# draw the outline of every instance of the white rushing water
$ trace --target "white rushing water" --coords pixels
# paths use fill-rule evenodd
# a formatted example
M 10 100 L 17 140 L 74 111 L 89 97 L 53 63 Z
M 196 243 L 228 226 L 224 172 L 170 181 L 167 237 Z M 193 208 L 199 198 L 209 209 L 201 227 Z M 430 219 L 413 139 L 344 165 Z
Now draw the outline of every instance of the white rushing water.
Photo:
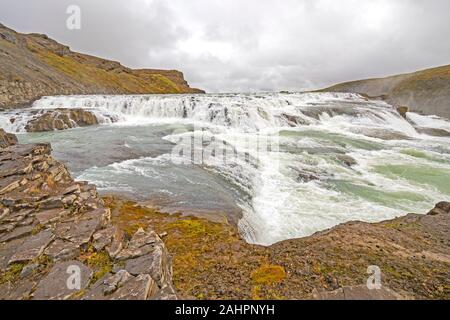
M 432 208 L 436 202 L 450 199 L 450 140 L 444 130 L 450 131 L 450 122 L 441 118 L 408 113 L 406 119 L 400 116 L 392 106 L 380 101 L 370 101 L 356 94 L 322 93 L 284 94 L 266 93 L 262 94 L 218 94 L 204 95 L 70 96 L 45 97 L 35 102 L 31 109 L 0 114 L 0 125 L 10 131 L 22 133 L 27 122 L 43 110 L 61 108 L 83 108 L 93 111 L 103 124 L 93 128 L 81 128 L 60 132 L 19 135 L 22 141 L 51 141 L 56 153 L 66 158 L 78 178 L 95 182 L 101 190 L 127 191 L 144 197 L 164 197 L 180 200 L 172 205 L 172 210 L 195 207 L 199 210 L 233 210 L 232 202 L 243 211 L 239 224 L 241 232 L 250 243 L 269 244 L 286 239 L 305 236 L 349 220 L 380 221 L 411 212 L 422 213 Z M 207 142 L 199 147 L 223 146 L 245 156 L 223 162 L 216 155 L 206 159 L 200 164 L 173 163 L 174 158 L 171 153 L 175 145 L 191 144 L 190 137 L 208 137 Z M 261 150 L 256 142 L 261 139 L 277 145 L 275 149 Z M 440 129 L 440 136 L 426 135 L 419 128 Z

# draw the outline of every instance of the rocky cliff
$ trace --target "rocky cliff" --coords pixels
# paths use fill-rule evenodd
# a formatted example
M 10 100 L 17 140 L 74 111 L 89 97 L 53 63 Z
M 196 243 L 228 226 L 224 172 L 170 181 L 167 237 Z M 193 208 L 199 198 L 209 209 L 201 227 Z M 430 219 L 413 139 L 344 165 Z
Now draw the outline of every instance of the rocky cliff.
M 49 144 L 40 144 L 18 145 L 14 136 L 0 130 L 0 299 L 96 299 L 177 299 L 172 284 L 172 274 L 171 259 L 161 238 L 150 226 L 136 229 L 131 233 L 127 233 L 111 222 L 111 210 L 105 207 L 102 199 L 98 197 L 95 186 L 82 182 L 75 182 L 64 165 L 54 159 L 50 154 L 51 148 Z
M 103 59 L 71 51 L 68 47 L 57 42 L 41 34 L 21 34 L 0 24 L 0 108 L 5 108 L 26 105 L 42 96 L 51 95 L 92 94 L 135 94 L 158 93 L 202 93 L 202 90 L 189 87 L 181 72 L 174 70 L 160 70 L 142 69 L 134 70 L 126 67 L 117 62 Z
M 450 65 L 419 71 L 412 73 L 381 78 L 355 81 L 339 84 L 319 91 L 346 92 L 351 92 L 363 94 L 370 97 L 381 98 L 394 105 L 401 106 L 407 106 L 411 111 L 431 115 L 438 115 L 444 117 L 450 118 Z

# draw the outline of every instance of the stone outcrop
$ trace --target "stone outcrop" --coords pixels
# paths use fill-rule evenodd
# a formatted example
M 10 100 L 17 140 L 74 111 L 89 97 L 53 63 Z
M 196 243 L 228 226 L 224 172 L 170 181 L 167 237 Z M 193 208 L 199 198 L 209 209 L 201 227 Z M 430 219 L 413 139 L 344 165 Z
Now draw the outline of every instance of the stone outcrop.
M 25 127 L 26 131 L 31 132 L 38 132 L 58 130 L 62 130 L 77 127 L 81 127 L 99 124 L 98 120 L 93 112 L 79 108 L 73 109 L 58 109 L 46 111 L 42 114 L 37 115 L 34 119 L 30 120 Z M 111 122 L 114 122 L 114 118 L 110 118 Z
M 139 229 L 130 237 L 112 223 L 110 209 L 106 208 L 97 193 L 95 186 L 87 183 L 74 181 L 64 165 L 55 160 L 51 155 L 51 148 L 49 144 L 37 144 L 21 145 L 11 136 L 0 130 L 0 140 L 2 144 L 0 151 L 0 299 L 177 299 L 172 283 L 172 273 L 171 260 L 164 243 L 156 232 L 149 228 Z
M 1 127 L 0 129 L 0 148 L 5 148 L 16 143 L 17 143 L 17 139 L 15 135 L 14 134 L 6 133 Z
M 402 117 L 406 118 L 406 113 L 409 112 L 409 108 L 405 106 L 400 106 L 396 108 L 397 111 Z
M 138 94 L 161 93 L 203 93 L 204 91 L 190 87 L 184 78 L 183 74 L 176 70 L 134 69 L 128 68 L 115 61 L 111 61 L 72 51 L 68 47 L 57 42 L 42 34 L 22 34 L 0 24 L 0 108 L 9 108 L 27 105 L 43 96 L 83 94 Z

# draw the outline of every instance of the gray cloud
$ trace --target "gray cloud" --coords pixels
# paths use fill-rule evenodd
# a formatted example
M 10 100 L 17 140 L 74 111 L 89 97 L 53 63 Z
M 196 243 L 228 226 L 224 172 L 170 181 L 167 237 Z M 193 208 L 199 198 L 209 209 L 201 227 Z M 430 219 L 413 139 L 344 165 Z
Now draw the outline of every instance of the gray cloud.
M 3 0 L 0 4 L 0 22 L 19 31 L 45 33 L 56 40 L 69 45 L 74 50 L 117 60 L 130 67 L 180 69 L 192 85 L 214 92 L 236 91 L 289 90 L 315 88 L 347 80 L 400 73 L 450 63 L 450 42 L 446 39 L 450 31 L 450 1 L 446 0 L 286 0 L 282 1 L 268 0 L 189 0 L 135 0 L 131 1 L 113 0 Z M 65 22 L 67 18 L 66 9 L 69 4 L 79 4 L 82 14 L 82 30 L 67 30 Z

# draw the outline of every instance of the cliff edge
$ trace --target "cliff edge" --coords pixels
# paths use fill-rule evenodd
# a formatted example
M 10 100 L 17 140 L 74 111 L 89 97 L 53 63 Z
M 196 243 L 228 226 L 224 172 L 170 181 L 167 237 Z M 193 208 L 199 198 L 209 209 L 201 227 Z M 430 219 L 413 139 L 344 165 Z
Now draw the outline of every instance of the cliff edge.
M 419 71 L 412 73 L 392 76 L 384 78 L 380 78 L 363 80 L 341 83 L 325 89 L 319 90 L 325 92 L 349 92 L 363 94 L 373 98 L 383 98 L 389 103 L 399 106 L 407 106 L 411 111 L 429 115 L 435 115 L 450 118 L 450 65 L 443 66 Z
M 71 51 L 70 48 L 57 42 L 42 34 L 22 34 L 0 24 L 0 108 L 7 108 L 25 105 L 43 96 L 52 95 L 93 94 L 119 94 L 180 93 L 204 93 L 201 89 L 190 88 L 181 72 L 174 70 L 132 69 L 126 67 L 117 62 Z

